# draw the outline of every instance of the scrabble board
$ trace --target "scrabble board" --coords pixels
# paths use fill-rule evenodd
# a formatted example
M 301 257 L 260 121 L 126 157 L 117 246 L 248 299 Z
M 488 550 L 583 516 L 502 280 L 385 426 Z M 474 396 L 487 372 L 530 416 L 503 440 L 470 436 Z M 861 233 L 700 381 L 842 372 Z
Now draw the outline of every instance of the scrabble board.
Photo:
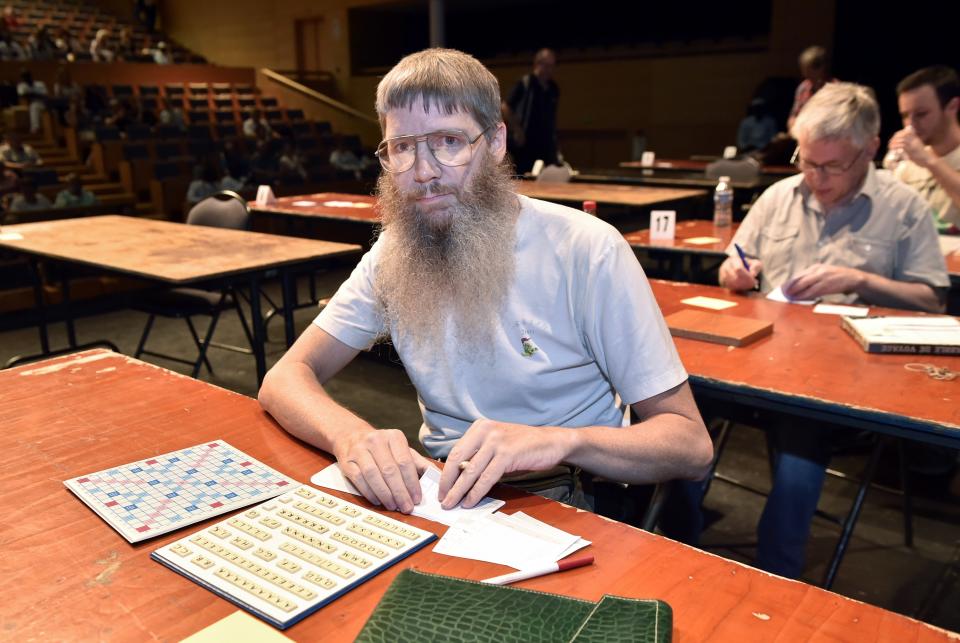
M 436 539 L 436 535 L 304 485 L 160 548 L 151 554 L 152 558 L 280 629 L 285 629 Z
M 148 539 L 203 520 L 279 495 L 296 485 L 295 481 L 220 440 L 92 473 L 65 481 L 66 486 L 127 540 L 132 543 Z

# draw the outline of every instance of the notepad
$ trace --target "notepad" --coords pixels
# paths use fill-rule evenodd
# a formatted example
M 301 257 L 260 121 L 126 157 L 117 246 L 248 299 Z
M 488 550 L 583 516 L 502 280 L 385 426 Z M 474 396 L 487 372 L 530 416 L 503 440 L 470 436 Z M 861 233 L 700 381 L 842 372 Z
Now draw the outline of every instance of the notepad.
M 745 346 L 773 332 L 773 323 L 766 321 L 729 315 L 725 315 L 689 309 L 685 309 L 667 316 L 665 319 L 672 336 L 704 341 L 738 347 Z
M 736 306 L 738 303 L 726 300 L 702 296 L 697 296 L 681 300 L 681 303 L 716 310 L 721 310 Z
M 705 245 L 719 243 L 723 240 L 716 237 L 704 236 L 701 237 L 693 237 L 681 240 L 685 243 L 695 245 Z

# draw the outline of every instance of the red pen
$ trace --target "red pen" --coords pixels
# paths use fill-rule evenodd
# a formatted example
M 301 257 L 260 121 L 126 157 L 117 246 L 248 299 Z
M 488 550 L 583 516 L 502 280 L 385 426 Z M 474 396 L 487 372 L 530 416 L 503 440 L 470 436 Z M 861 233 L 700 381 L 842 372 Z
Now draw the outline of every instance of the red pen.
M 526 570 L 522 570 L 483 580 L 479 582 L 487 584 L 503 585 L 556 572 L 594 564 L 594 558 L 591 554 L 574 558 L 567 559 Z

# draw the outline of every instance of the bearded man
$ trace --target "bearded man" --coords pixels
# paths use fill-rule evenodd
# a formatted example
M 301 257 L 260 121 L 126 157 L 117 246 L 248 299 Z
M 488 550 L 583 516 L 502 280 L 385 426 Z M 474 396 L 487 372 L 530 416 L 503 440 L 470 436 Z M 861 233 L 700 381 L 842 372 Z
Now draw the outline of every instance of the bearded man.
M 615 229 L 583 212 L 519 196 L 512 189 L 505 158 L 507 132 L 500 113 L 500 92 L 496 78 L 473 57 L 454 50 L 431 49 L 405 57 L 379 82 L 376 106 L 384 136 L 377 153 L 384 170 L 377 187 L 383 228 L 377 241 L 313 323 L 267 375 L 258 399 L 288 432 L 334 455 L 347 478 L 372 502 L 407 513 L 423 498 L 418 478 L 430 462 L 410 447 L 402 431 L 377 429 L 330 399 L 322 386 L 357 355 L 383 337 L 391 340 L 417 390 L 424 421 L 419 437 L 428 454 L 446 461 L 438 495 L 443 507 L 474 506 L 501 478 L 523 478 L 523 488 L 588 509 L 576 476 L 580 469 L 632 484 L 704 476 L 712 454 L 711 443 L 687 384 L 687 377 L 645 277 L 632 251 Z M 636 423 L 623 427 L 624 410 L 616 394 L 633 410 Z

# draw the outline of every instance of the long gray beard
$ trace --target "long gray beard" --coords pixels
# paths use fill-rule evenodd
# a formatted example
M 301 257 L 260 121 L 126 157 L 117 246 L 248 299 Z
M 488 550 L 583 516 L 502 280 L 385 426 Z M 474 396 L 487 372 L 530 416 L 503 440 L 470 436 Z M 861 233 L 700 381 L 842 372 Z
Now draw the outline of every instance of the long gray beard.
M 420 214 L 414 200 L 418 195 L 402 194 L 391 175 L 383 173 L 378 181 L 378 202 L 382 219 L 383 245 L 374 283 L 375 291 L 384 307 L 386 323 L 397 344 L 410 344 L 418 350 L 431 349 L 439 354 L 444 348 L 449 323 L 460 356 L 491 357 L 501 311 L 514 278 L 516 229 L 519 206 L 507 165 L 496 163 L 488 154 L 470 182 L 458 191 L 456 186 L 434 185 L 430 193 L 455 192 L 459 202 L 438 221 Z

